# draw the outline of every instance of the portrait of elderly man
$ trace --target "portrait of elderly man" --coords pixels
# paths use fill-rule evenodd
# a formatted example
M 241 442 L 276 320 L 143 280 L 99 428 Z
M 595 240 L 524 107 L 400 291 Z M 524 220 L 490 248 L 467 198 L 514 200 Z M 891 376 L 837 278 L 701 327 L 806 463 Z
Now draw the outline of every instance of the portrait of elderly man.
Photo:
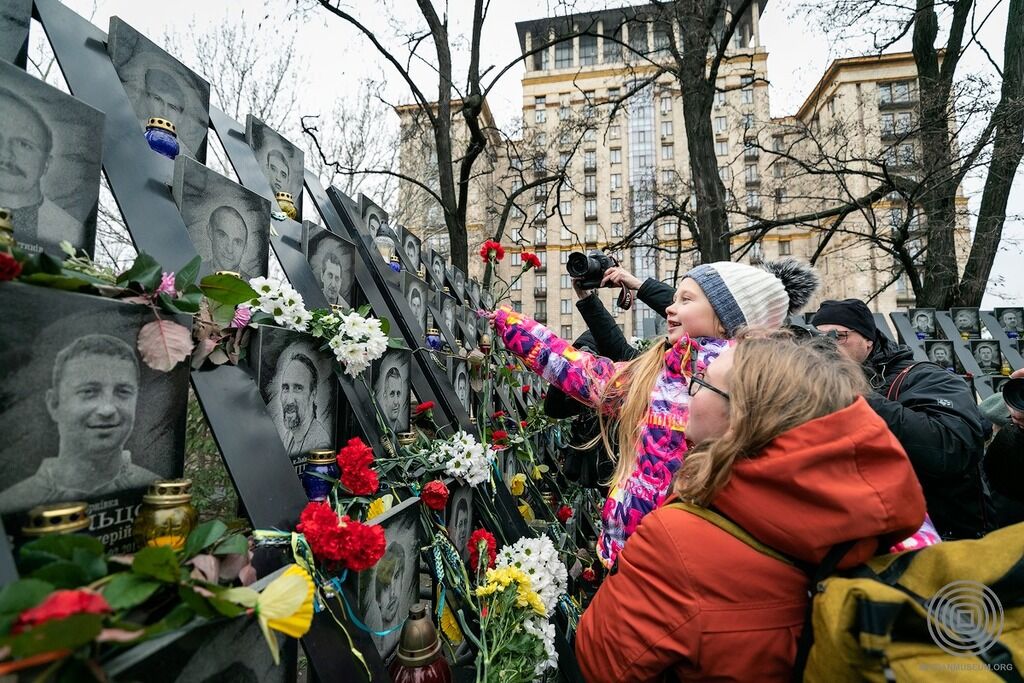
M 54 135 L 50 125 L 38 108 L 22 95 L 0 86 L 0 165 L 0 204 L 11 210 L 16 238 L 20 243 L 55 250 L 62 239 L 90 251 L 87 226 L 47 196 L 44 180 L 48 173 L 55 170 Z
M 313 356 L 311 346 L 306 341 L 296 341 L 284 348 L 277 360 L 277 370 L 271 382 L 269 390 L 271 397 L 270 403 L 275 425 L 289 455 L 296 455 L 320 448 L 332 448 L 333 444 L 329 431 L 323 424 L 330 424 L 333 412 L 330 396 L 320 390 L 321 384 L 325 379 L 324 370 Z
M 139 361 L 132 346 L 120 338 L 104 334 L 88 334 L 74 340 L 58 352 L 55 358 L 45 399 L 47 413 L 56 426 L 59 442 L 57 455 L 44 459 L 34 474 L 0 493 L 0 511 L 7 512 L 25 509 L 39 504 L 77 499 L 90 499 L 128 489 L 141 488 L 158 479 L 159 475 L 132 462 L 132 454 L 124 448 L 134 430 L 140 381 Z
M 377 405 L 388 427 L 396 433 L 409 431 L 409 369 L 410 357 L 407 352 L 400 350 L 389 350 L 379 362 L 375 375 L 374 386 L 374 393 Z
M 979 320 L 977 309 L 969 308 L 955 308 L 950 310 L 955 325 L 962 337 L 976 337 L 980 335 Z
M 1017 338 L 1024 329 L 1022 326 L 1023 321 L 1022 318 L 1022 310 L 1017 308 L 1009 308 L 1005 309 L 997 309 L 996 313 L 1000 325 L 1010 338 Z

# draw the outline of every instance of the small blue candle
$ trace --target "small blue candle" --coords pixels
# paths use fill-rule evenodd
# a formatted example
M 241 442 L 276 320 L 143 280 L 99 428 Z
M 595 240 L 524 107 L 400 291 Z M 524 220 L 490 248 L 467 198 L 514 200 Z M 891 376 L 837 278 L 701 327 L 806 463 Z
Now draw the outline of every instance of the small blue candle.
M 401 262 L 397 256 L 392 256 L 389 262 L 390 268 L 395 272 L 401 272 Z
M 145 137 L 151 149 L 172 160 L 179 154 L 180 148 L 174 124 L 169 120 L 158 117 L 152 117 L 148 121 L 145 133 Z
M 301 478 L 301 482 L 309 501 L 314 502 L 326 501 L 335 483 L 321 477 L 329 477 L 335 481 L 341 476 L 335 453 L 330 449 L 318 449 L 310 452 Z
M 429 347 L 438 352 L 442 346 L 442 342 L 439 330 L 435 328 L 431 328 L 427 330 L 426 341 Z

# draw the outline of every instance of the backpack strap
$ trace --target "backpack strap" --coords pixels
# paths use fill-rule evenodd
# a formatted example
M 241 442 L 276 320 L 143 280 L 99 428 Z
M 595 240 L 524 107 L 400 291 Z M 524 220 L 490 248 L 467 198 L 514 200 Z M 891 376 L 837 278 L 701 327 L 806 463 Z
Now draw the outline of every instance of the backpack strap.
M 796 562 L 782 553 L 760 542 L 737 524 L 714 510 L 682 502 L 673 502 L 664 506 L 667 507 L 681 509 L 705 520 L 746 544 L 753 549 L 767 556 L 789 565 L 796 566 Z
M 890 386 L 886 395 L 886 399 L 894 401 L 898 400 L 899 392 L 906 378 L 909 374 L 911 370 L 919 364 L 919 362 L 915 362 L 905 368 L 899 372 Z

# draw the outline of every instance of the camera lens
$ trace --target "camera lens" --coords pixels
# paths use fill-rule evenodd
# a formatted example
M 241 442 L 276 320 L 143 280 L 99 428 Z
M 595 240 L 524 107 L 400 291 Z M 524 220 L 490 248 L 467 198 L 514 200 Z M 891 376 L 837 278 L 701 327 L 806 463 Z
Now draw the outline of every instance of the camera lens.
M 587 255 L 581 252 L 572 252 L 567 259 L 566 268 L 569 275 L 574 278 L 580 278 L 587 275 L 589 268 L 589 260 Z
M 1024 411 L 1024 378 L 1015 378 L 1007 381 L 1002 388 L 1003 400 L 1010 407 L 1017 411 Z

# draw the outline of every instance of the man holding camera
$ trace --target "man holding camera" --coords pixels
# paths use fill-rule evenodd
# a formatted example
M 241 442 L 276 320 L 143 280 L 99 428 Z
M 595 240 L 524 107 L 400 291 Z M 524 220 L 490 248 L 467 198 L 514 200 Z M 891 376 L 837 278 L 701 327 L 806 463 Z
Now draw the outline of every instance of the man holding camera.
M 1003 386 L 1002 399 L 1009 418 L 1006 424 L 1000 426 L 996 424 L 997 431 L 988 446 L 985 458 L 985 471 L 989 482 L 994 491 L 1019 503 L 1024 503 L 1024 369 L 1018 369 L 1010 375 L 1011 380 Z M 1000 519 L 1001 523 L 1013 523 L 1021 520 L 1015 517 L 1011 519 Z
M 866 399 L 905 448 L 925 494 L 929 515 L 944 539 L 978 538 L 993 527 L 991 503 L 982 482 L 981 461 L 984 448 L 984 435 L 981 415 L 970 389 L 964 380 L 929 362 L 915 362 L 910 347 L 893 343 L 876 328 L 873 315 L 863 301 L 855 299 L 824 301 L 811 322 L 820 331 L 835 336 L 840 352 L 847 358 L 861 364 L 875 392 Z

